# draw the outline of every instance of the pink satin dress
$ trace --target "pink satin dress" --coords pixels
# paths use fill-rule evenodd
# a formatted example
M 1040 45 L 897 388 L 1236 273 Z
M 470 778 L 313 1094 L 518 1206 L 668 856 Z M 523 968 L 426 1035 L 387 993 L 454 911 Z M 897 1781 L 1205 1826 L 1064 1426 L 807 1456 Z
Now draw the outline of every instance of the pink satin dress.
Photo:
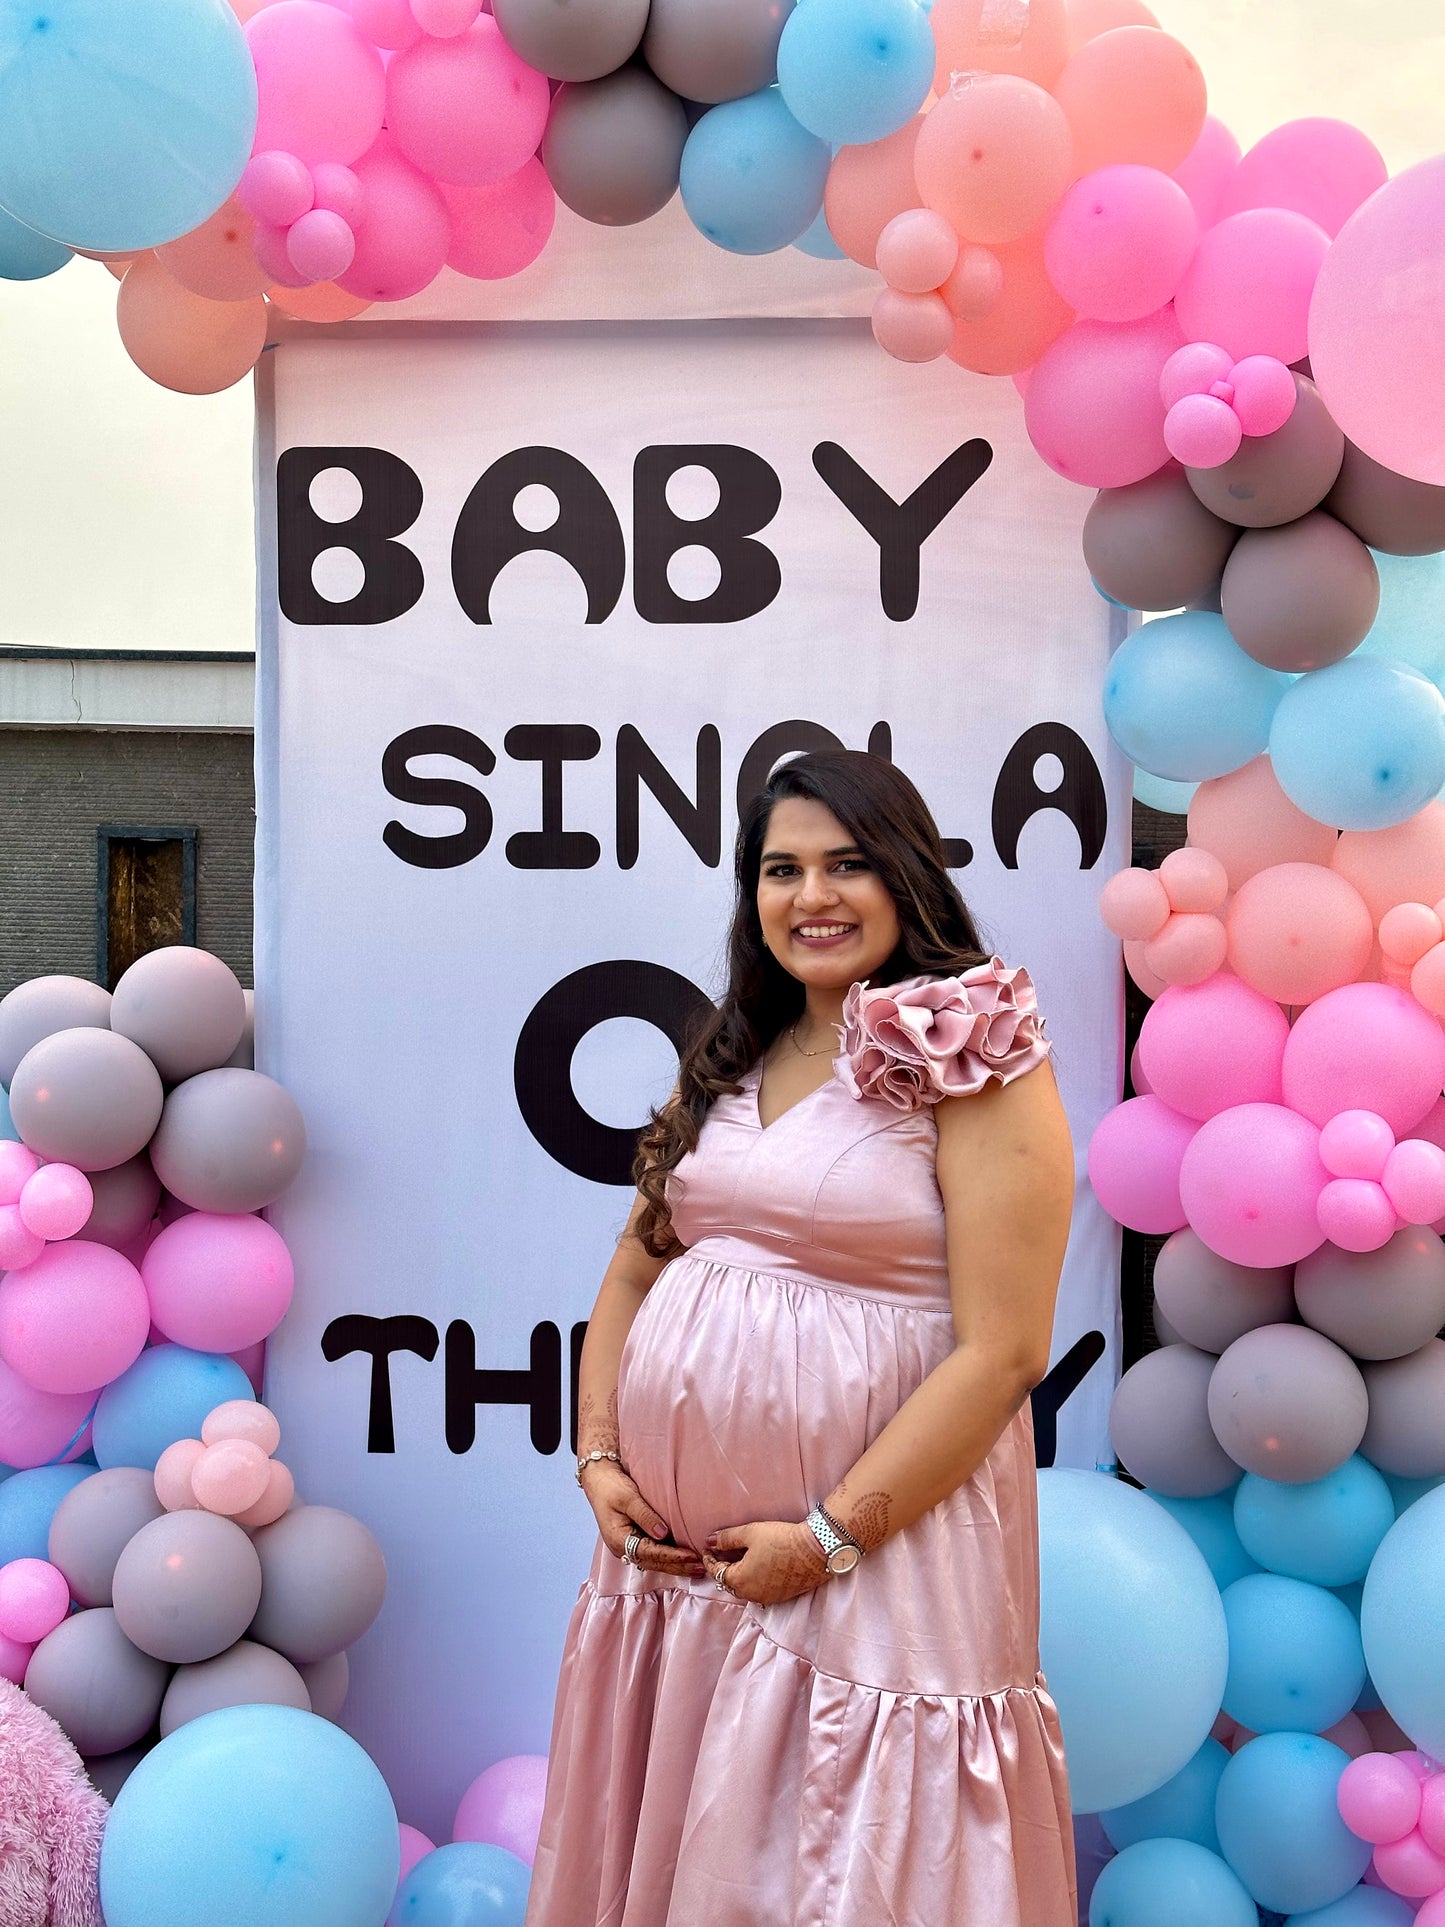
M 976 1472 L 946 1500 L 842 1574 L 800 1598 L 766 1608 L 728 1597 L 711 1579 L 673 1579 L 626 1566 L 600 1541 L 567 1631 L 526 1927 L 1075 1927 L 1078 1912 L 1067 1778 L 1058 1716 L 1039 1668 L 1036 1486 L 1031 1411 L 1025 1403 Z M 1032 1069 L 1047 1052 L 1027 975 L 994 961 L 958 978 L 850 992 L 835 1076 L 764 1129 L 758 1110 L 759 1067 L 716 1103 L 672 1182 L 674 1226 L 688 1250 L 665 1267 L 634 1322 L 622 1356 L 618 1408 L 622 1461 L 682 1544 L 700 1548 L 713 1529 L 765 1520 L 799 1520 L 831 1490 L 954 1343 L 932 1103 Z

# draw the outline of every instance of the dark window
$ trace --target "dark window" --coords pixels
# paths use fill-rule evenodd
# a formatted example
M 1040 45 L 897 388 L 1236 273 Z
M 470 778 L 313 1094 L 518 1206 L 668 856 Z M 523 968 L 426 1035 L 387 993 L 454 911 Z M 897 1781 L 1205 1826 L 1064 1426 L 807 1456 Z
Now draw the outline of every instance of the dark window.
M 135 959 L 159 947 L 195 943 L 195 895 L 197 831 L 193 828 L 137 828 L 102 825 L 98 832 L 97 893 L 97 980 L 111 989 Z

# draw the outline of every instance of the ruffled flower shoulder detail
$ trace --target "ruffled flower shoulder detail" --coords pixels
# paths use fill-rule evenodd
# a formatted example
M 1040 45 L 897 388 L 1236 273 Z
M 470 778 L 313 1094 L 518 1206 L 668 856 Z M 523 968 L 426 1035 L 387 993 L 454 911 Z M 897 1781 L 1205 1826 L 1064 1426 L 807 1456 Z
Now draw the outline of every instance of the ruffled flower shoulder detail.
M 975 1094 L 992 1078 L 1004 1084 L 1036 1067 L 1050 1052 L 1031 977 L 1023 967 L 1009 968 L 998 957 L 949 979 L 918 978 L 884 987 L 855 984 L 846 995 L 840 1032 L 842 1053 L 835 1062 L 835 1074 L 855 1098 L 876 1097 L 903 1111 L 911 1111 L 949 1096 Z

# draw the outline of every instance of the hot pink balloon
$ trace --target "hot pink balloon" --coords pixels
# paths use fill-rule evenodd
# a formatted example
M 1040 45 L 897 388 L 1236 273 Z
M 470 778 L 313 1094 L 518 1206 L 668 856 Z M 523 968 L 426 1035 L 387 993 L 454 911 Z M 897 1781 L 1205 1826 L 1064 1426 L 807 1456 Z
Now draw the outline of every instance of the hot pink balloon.
M 1048 465 L 1068 479 L 1092 487 L 1120 487 L 1145 478 L 1169 459 L 1164 440 L 1164 406 L 1158 390 L 1164 364 L 1185 341 L 1172 309 L 1142 320 L 1116 325 L 1087 320 L 1076 323 L 1046 351 L 1033 370 L 1025 403 L 1025 421 L 1031 441 Z
M 84 1173 L 69 1165 L 54 1163 L 43 1166 L 27 1183 L 20 1197 L 18 1208 L 22 1221 L 31 1232 L 46 1240 L 55 1241 L 72 1238 L 84 1227 L 94 1208 L 94 1193 L 89 1180 Z
M 379 48 L 391 51 L 400 51 L 416 43 L 422 32 L 407 0 L 351 0 L 352 20 L 360 32 Z
M 363 211 L 363 196 L 359 178 L 351 168 L 335 163 L 319 163 L 313 171 L 314 207 L 339 215 L 353 229 L 360 221 Z
M 254 153 L 243 173 L 237 191 L 239 203 L 255 220 L 269 226 L 288 227 L 313 206 L 315 193 L 312 173 L 296 155 L 275 149 Z
M 1438 1853 L 1445 1854 L 1445 1774 L 1437 1772 L 1420 1784 L 1421 1800 L 1418 1821 L 1419 1830 L 1427 1845 Z
M 270 1485 L 271 1461 L 261 1447 L 250 1440 L 230 1438 L 206 1445 L 191 1469 L 191 1485 L 195 1498 L 202 1509 L 231 1518 L 248 1511 L 262 1500 Z
M 556 214 L 556 195 L 540 160 L 533 158 L 516 174 L 493 186 L 469 187 L 445 186 L 441 190 L 451 221 L 451 241 L 446 263 L 458 272 L 473 279 L 494 280 L 518 274 L 540 256 L 552 235 Z
M 1387 182 L 1388 170 L 1379 152 L 1363 133 L 1344 121 L 1321 117 L 1292 121 L 1271 131 L 1252 147 L 1230 174 L 1219 210 L 1220 216 L 1257 208 L 1287 208 L 1308 217 L 1333 238 L 1353 212 Z
M 1380 1182 L 1393 1208 L 1406 1224 L 1430 1225 L 1445 1215 L 1445 1150 L 1423 1139 L 1409 1138 L 1398 1144 L 1387 1159 Z
M 1397 1141 L 1386 1121 L 1369 1111 L 1353 1110 L 1341 1113 L 1328 1121 L 1321 1131 L 1319 1148 L 1322 1162 L 1333 1177 L 1380 1180 Z
M 199 1509 L 200 1502 L 195 1495 L 192 1484 L 192 1472 L 206 1448 L 202 1441 L 191 1437 L 175 1441 L 164 1449 L 158 1458 L 154 1473 L 156 1496 L 167 1511 Z
M 949 348 L 953 337 L 954 319 L 944 300 L 937 294 L 904 294 L 886 286 L 876 297 L 872 317 L 873 334 L 879 345 L 893 358 L 909 363 L 925 363 L 939 359 Z
M 1318 1155 L 1318 1129 L 1294 1111 L 1278 1105 L 1251 1103 L 1220 1113 L 1203 1123 L 1185 1152 L 1180 1169 L 1180 1196 L 1189 1224 L 1211 1251 L 1236 1263 L 1259 1268 L 1291 1264 L 1311 1254 L 1324 1240 L 1316 1212 L 1319 1195 L 1330 1178 Z
M 25 1185 L 40 1167 L 40 1159 L 25 1144 L 7 1139 L 0 1139 L 0 1207 L 17 1205 Z
M 1322 1188 L 1317 1203 L 1318 1224 L 1325 1238 L 1342 1249 L 1358 1253 L 1377 1251 L 1388 1243 L 1398 1227 L 1398 1219 L 1388 1196 L 1380 1184 L 1371 1180 L 1356 1178 L 1334 1178 Z
M 1180 1230 L 1187 1221 L 1179 1190 L 1181 1162 L 1200 1125 L 1176 1112 L 1155 1095 L 1127 1100 L 1105 1116 L 1091 1139 L 1088 1156 L 1089 1180 L 1103 1208 L 1120 1223 L 1139 1232 L 1158 1234 Z
M 464 185 L 489 185 L 515 174 L 537 150 L 546 127 L 551 97 L 547 78 L 526 65 L 505 41 L 495 21 L 487 14 L 464 33 L 445 40 L 427 38 L 392 58 L 387 77 L 387 123 L 401 151 L 418 167 L 438 181 Z
M 357 235 L 356 253 L 351 268 L 336 283 L 347 292 L 369 301 L 399 301 L 422 291 L 444 267 L 452 239 L 447 207 L 437 187 L 402 155 L 387 138 L 355 165 L 365 198 L 366 218 Z
M 0 1289 L 0 1357 L 38 1390 L 58 1395 L 96 1392 L 126 1371 L 144 1349 L 150 1327 L 150 1312 L 140 1274 L 121 1254 L 108 1247 L 79 1239 L 48 1246 L 30 1266 L 8 1275 Z
M 268 1457 L 279 1447 L 281 1435 L 279 1423 L 270 1409 L 254 1400 L 238 1399 L 224 1402 L 209 1413 L 203 1423 L 201 1433 L 203 1443 L 209 1445 L 228 1440 L 242 1440 L 255 1445 Z
M 1186 467 L 1200 469 L 1219 468 L 1239 450 L 1243 433 L 1239 418 L 1227 401 L 1209 394 L 1191 394 L 1183 397 L 1168 410 L 1164 425 L 1164 441 L 1169 454 Z
M 1445 1084 L 1445 1037 L 1438 1022 L 1405 992 L 1380 984 L 1360 983 L 1338 988 L 1310 1005 L 1296 1020 L 1285 1049 L 1283 1075 L 1285 1101 L 1320 1126 L 1342 1110 L 1365 1109 L 1382 1116 L 1400 1139 L 1431 1109 Z
M 386 74 L 377 47 L 364 38 L 347 15 L 319 0 L 281 0 L 255 16 L 244 28 L 258 79 L 259 113 L 254 145 L 257 152 L 276 150 L 295 155 L 308 164 L 326 160 L 350 163 L 368 151 L 381 131 L 386 107 Z
M 1170 357 L 1161 373 L 1160 394 L 1167 408 L 1189 395 L 1209 395 L 1217 383 L 1229 382 L 1234 368 L 1234 359 L 1227 351 L 1210 342 L 1190 342 Z
M 0 1567 L 0 1636 L 17 1643 L 34 1645 L 56 1628 L 69 1614 L 71 1601 L 69 1585 L 63 1574 L 47 1561 L 35 1558 L 19 1558 Z
M 1045 238 L 1045 260 L 1051 280 L 1065 301 L 1082 317 L 1114 322 L 1144 319 L 1170 302 L 1198 243 L 1199 225 L 1187 193 L 1167 175 L 1147 166 L 1118 165 L 1085 176 L 1069 189 L 1051 220 Z
M 1121 939 L 1146 942 L 1162 930 L 1171 913 L 1170 900 L 1158 873 L 1140 868 L 1131 868 L 1115 874 L 1105 885 L 1100 898 L 1100 911 L 1107 928 Z
M 1374 1864 L 1385 1883 L 1392 1891 L 1414 1898 L 1433 1895 L 1445 1884 L 1445 1856 L 1434 1853 L 1417 1830 L 1397 1841 L 1381 1844 L 1375 1848 Z
M 339 214 L 317 207 L 304 215 L 289 229 L 286 243 L 288 260 L 297 273 L 304 276 L 308 283 L 335 280 L 349 269 L 355 256 L 356 239 L 351 227 Z
M 1280 209 L 1255 209 L 1228 217 L 1205 233 L 1175 297 L 1179 321 L 1187 336 L 1220 344 L 1237 358 L 1267 354 L 1287 363 L 1300 360 L 1306 352 L 1310 302 L 1330 242 L 1328 234 L 1304 216 Z
M 1208 851 L 1199 848 L 1187 847 L 1166 854 L 1157 873 L 1174 912 L 1212 913 L 1222 908 L 1229 893 L 1228 876 L 1221 861 Z
M 1279 1006 L 1230 975 L 1221 974 L 1198 986 L 1168 988 L 1145 1016 L 1139 1039 L 1139 1059 L 1152 1091 L 1180 1114 L 1202 1121 L 1241 1104 L 1278 1104 L 1281 1099 L 1281 1068 L 1290 1026 Z
M 1224 924 L 1217 916 L 1185 912 L 1172 914 L 1163 929 L 1145 945 L 1145 958 L 1149 967 L 1163 983 L 1175 986 L 1197 985 L 1214 976 L 1226 962 L 1227 938 Z
M 142 1271 L 155 1321 L 169 1340 L 200 1351 L 233 1352 L 272 1333 L 289 1307 L 295 1278 L 289 1252 L 278 1232 L 255 1216 L 193 1212 L 162 1231 L 146 1253 Z
M 1263 437 L 1276 432 L 1287 423 L 1294 410 L 1298 393 L 1291 370 L 1273 356 L 1248 356 L 1235 365 L 1229 377 L 1234 392 L 1232 405 L 1245 435 Z
M 273 1459 L 269 1461 L 268 1483 L 262 1497 L 248 1509 L 236 1515 L 236 1522 L 249 1530 L 273 1523 L 289 1509 L 295 1496 L 294 1480 L 289 1470 L 281 1461 Z
M 1229 129 L 1213 116 L 1208 116 L 1191 153 L 1173 170 L 1172 177 L 1187 193 L 1194 207 L 1201 229 L 1211 227 L 1219 217 L 1227 188 L 1239 161 L 1241 152 L 1239 144 Z
M 29 1229 L 21 1216 L 18 1205 L 0 1206 L 0 1270 L 11 1271 L 28 1267 L 40 1257 L 45 1247 L 45 1237 Z
M 0 1677 L 22 1687 L 34 1648 L 29 1644 L 12 1641 L 0 1634 Z
M 1375 1751 L 1352 1762 L 1341 1775 L 1336 1796 L 1342 1820 L 1360 1838 L 1377 1845 L 1404 1838 L 1418 1826 L 1422 1805 L 1421 1781 L 1396 1756 Z
M 959 254 L 959 238 L 949 222 L 940 214 L 925 208 L 911 208 L 894 217 L 881 233 L 877 246 L 877 268 L 892 288 L 904 293 L 921 295 L 937 290 L 956 268 Z

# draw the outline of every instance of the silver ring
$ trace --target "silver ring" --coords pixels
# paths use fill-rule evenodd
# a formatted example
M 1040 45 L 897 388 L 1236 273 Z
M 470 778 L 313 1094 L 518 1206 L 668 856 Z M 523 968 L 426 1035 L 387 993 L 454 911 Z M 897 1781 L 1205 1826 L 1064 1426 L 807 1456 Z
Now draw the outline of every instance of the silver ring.
M 726 1593 L 732 1594 L 732 1589 L 726 1578 L 726 1568 L 722 1567 L 715 1575 L 715 1583 L 718 1589 Z
M 635 1567 L 640 1567 L 640 1562 L 637 1557 L 637 1551 L 645 1536 L 641 1531 L 634 1527 L 627 1537 L 622 1556 L 624 1562 Z

